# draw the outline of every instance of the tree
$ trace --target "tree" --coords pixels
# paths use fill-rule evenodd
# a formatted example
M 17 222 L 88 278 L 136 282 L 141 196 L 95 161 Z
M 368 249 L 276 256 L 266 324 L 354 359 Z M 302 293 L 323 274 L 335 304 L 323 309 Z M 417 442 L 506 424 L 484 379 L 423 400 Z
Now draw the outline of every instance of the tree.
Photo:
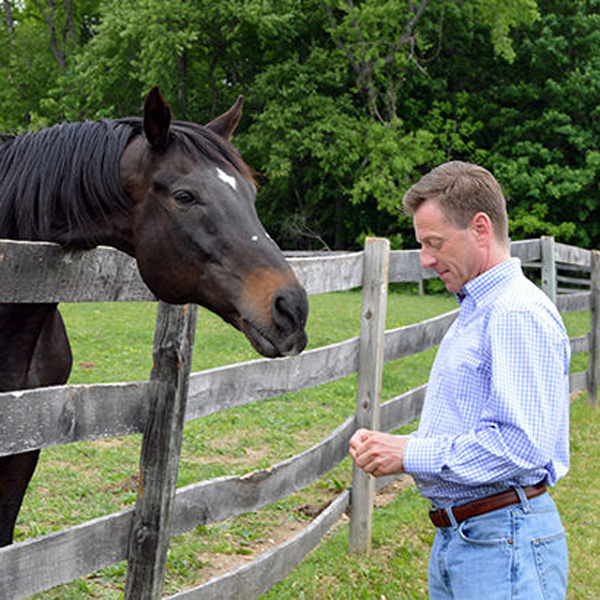
M 436 164 L 454 157 L 478 162 L 493 169 L 511 197 L 511 213 L 515 235 L 554 233 L 567 241 L 592 242 L 600 237 L 596 216 L 597 166 L 600 160 L 594 146 L 596 128 L 598 0 L 577 0 L 568 4 L 547 0 L 338 0 L 135 0 L 125 3 L 120 0 L 27 0 L 18 3 L 5 1 L 4 36 L 0 37 L 0 128 L 18 129 L 63 119 L 110 117 L 138 114 L 141 99 L 152 85 L 159 84 L 177 118 L 206 122 L 233 103 L 238 94 L 245 94 L 245 113 L 235 140 L 260 180 L 259 209 L 270 230 L 286 247 L 354 247 L 367 233 L 390 236 L 396 244 L 407 244 L 413 229 L 399 214 L 400 198 L 411 183 Z M 595 219 L 585 231 L 572 225 L 579 219 Z M 42 40 L 45 51 L 34 52 Z
M 597 52 L 600 41 L 600 3 L 581 0 L 565 3 L 543 0 L 540 4 L 542 18 L 534 24 L 521 28 L 515 42 L 516 60 L 497 73 L 495 79 L 482 97 L 481 114 L 488 124 L 488 130 L 481 134 L 482 142 L 490 146 L 490 165 L 505 184 L 511 200 L 512 231 L 519 237 L 547 234 L 555 235 L 559 240 L 587 247 L 600 244 L 600 210 L 598 199 L 600 184 L 600 154 L 597 143 L 600 132 L 598 100 L 600 89 L 600 59 Z
M 94 18 L 99 0 L 80 0 L 74 5 L 71 0 L 56 1 L 52 0 L 27 0 L 20 2 L 3 1 L 5 18 L 0 27 L 0 41 L 2 51 L 0 55 L 0 129 L 18 131 L 54 122 L 59 116 L 45 105 L 46 98 L 55 81 L 67 72 L 68 57 L 89 39 L 90 33 L 89 27 Z
M 294 224 L 311 223 L 310 231 L 319 231 L 318 239 L 334 247 L 350 247 L 371 231 L 394 238 L 398 245 L 411 235 L 412 227 L 398 215 L 400 199 L 407 188 L 424 171 L 452 156 L 478 160 L 482 154 L 473 139 L 481 123 L 470 115 L 468 92 L 450 87 L 442 66 L 432 79 L 430 66 L 443 60 L 445 52 L 452 53 L 456 42 L 454 28 L 441 25 L 460 23 L 461 39 L 478 34 L 484 40 L 492 61 L 512 59 L 509 32 L 520 23 L 537 19 L 536 4 L 529 0 L 481 0 L 476 3 L 457 2 L 373 0 L 331 0 L 304 10 L 297 18 L 291 45 L 279 55 L 278 63 L 266 64 L 253 87 L 253 96 L 261 101 L 263 109 L 250 128 L 248 144 L 267 179 L 262 193 L 269 207 L 268 217 L 273 224 L 281 223 L 280 214 L 295 214 Z M 302 243 L 299 236 L 280 227 L 280 237 L 295 247 Z

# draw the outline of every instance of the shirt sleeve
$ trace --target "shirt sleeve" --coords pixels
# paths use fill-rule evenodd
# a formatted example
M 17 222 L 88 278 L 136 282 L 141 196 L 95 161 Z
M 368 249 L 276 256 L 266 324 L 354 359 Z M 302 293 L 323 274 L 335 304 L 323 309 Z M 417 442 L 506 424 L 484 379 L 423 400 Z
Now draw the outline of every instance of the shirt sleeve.
M 568 371 L 570 356 L 569 343 L 563 328 L 557 323 L 547 319 L 541 319 L 534 311 L 512 310 L 491 316 L 486 333 L 490 384 L 488 396 L 476 400 L 483 403 L 480 420 L 474 429 L 454 436 L 444 435 L 423 438 L 413 435 L 407 446 L 403 464 L 406 472 L 423 480 L 440 479 L 448 482 L 466 485 L 483 485 L 509 481 L 544 467 L 551 461 L 556 449 L 558 436 L 565 434 L 560 429 L 565 420 L 565 410 L 568 411 Z

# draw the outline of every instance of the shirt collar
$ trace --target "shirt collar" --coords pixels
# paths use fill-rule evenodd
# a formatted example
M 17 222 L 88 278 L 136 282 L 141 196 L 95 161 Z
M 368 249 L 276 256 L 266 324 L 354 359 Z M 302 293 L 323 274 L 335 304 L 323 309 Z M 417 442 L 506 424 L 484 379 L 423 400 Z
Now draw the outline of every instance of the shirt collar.
M 457 296 L 459 303 L 462 303 L 466 297 L 470 297 L 475 304 L 479 304 L 485 300 L 500 284 L 521 274 L 522 274 L 521 263 L 520 259 L 514 257 L 504 261 L 473 279 L 465 284 Z

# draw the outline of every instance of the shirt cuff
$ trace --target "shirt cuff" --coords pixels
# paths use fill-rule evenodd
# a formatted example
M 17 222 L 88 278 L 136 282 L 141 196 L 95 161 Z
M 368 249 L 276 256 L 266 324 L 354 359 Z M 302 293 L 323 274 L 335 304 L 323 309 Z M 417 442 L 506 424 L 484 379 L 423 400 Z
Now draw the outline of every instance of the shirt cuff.
M 412 476 L 419 478 L 424 478 L 441 473 L 444 463 L 444 459 L 445 453 L 441 438 L 421 438 L 412 436 L 405 449 L 405 453 L 403 459 L 403 467 L 405 472 Z

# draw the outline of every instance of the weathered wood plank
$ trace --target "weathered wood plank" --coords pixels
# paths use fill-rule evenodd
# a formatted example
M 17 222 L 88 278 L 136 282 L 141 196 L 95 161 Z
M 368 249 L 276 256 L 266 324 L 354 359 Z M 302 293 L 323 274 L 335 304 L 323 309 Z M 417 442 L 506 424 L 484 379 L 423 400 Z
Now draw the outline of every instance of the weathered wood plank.
M 127 542 L 132 520 L 133 509 L 124 511 L 96 519 L 68 529 L 0 549 L 0 598 L 7 600 L 28 597 L 34 594 L 83 576 L 124 560 L 126 556 Z
M 179 461 L 184 425 L 185 412 L 197 316 L 197 306 L 175 306 L 160 302 L 158 311 L 154 350 L 154 366 L 150 377 L 149 396 L 149 412 L 143 439 L 140 460 L 140 484 L 128 547 L 128 567 L 124 597 L 128 600 L 158 600 L 162 595 L 167 554 L 170 538 L 172 508 L 175 496 Z
M 382 404 L 380 418 L 380 431 L 389 432 L 412 421 L 420 416 L 425 396 L 427 385 L 425 384 L 421 386 L 389 400 Z
M 170 597 L 169 600 L 221 600 L 226 599 L 247 600 L 257 597 L 285 578 L 293 568 L 297 566 L 306 555 L 317 546 L 323 537 L 337 522 L 348 507 L 350 494 L 345 490 L 309 525 L 300 533 L 252 562 L 211 580 L 196 588 L 184 591 Z
M 134 259 L 112 248 L 100 247 L 90 250 L 79 250 L 65 249 L 53 243 L 0 240 L 0 302 L 74 302 L 119 301 L 156 301 L 141 279 Z M 339 255 L 287 259 L 310 295 L 361 287 L 362 280 L 362 252 Z M 420 268 L 420 250 L 392 251 L 390 258 L 390 282 L 416 281 L 437 276 L 434 271 Z M 511 243 L 511 253 L 526 262 L 540 260 L 540 240 L 526 240 Z M 588 251 L 556 243 L 558 262 L 574 261 L 583 267 L 589 266 Z
M 570 384 L 570 391 L 572 392 L 581 391 L 586 389 L 588 385 L 588 376 L 587 372 L 579 372 L 570 374 L 569 378 Z
M 322 477 L 347 456 L 349 440 L 355 428 L 354 416 L 347 420 L 321 442 L 307 450 L 267 469 L 257 471 L 241 477 L 224 477 L 192 484 L 178 490 L 174 513 L 172 535 L 177 535 L 198 526 L 222 521 L 228 518 L 247 513 L 268 505 L 297 491 Z
M 553 237 L 549 236 L 542 236 L 541 241 L 542 266 L 541 267 L 541 286 L 543 290 L 552 301 L 554 303 L 556 303 L 557 291 L 557 276 L 555 250 L 555 241 Z
M 591 296 L 589 291 L 585 291 L 566 295 L 561 295 L 557 296 L 556 305 L 561 313 L 577 312 L 580 311 L 589 310 L 590 306 L 590 298 Z
M 186 420 L 189 420 L 234 407 L 316 386 L 348 376 L 358 371 L 358 356 L 359 338 L 355 337 L 342 342 L 304 352 L 298 356 L 279 359 L 259 359 L 198 372 L 191 374 Z
M 590 288 L 591 284 L 589 277 L 586 279 L 582 278 L 568 277 L 558 276 L 557 279 L 558 283 L 565 284 L 573 285 L 582 288 Z M 567 290 L 570 291 L 579 291 L 577 290 Z
M 337 254 L 332 256 L 299 258 L 288 258 L 288 262 L 309 295 L 321 294 L 328 292 L 343 291 L 356 288 L 361 286 L 363 277 L 363 251 L 341 255 Z
M 600 251 L 595 250 L 591 254 L 591 281 L 590 304 L 590 319 L 587 379 L 588 399 L 591 404 L 595 406 L 598 404 L 598 388 L 600 381 L 599 363 L 600 357 Z
M 585 352 L 589 351 L 589 335 L 580 336 L 575 338 L 570 338 L 572 353 Z
M 4 393 L 0 394 L 0 456 L 59 444 L 142 432 L 147 415 L 146 400 L 148 382 L 125 384 L 72 385 Z M 358 337 L 339 343 L 305 352 L 296 357 L 281 359 L 260 359 L 193 373 L 190 382 L 186 420 L 192 420 L 218 411 L 316 386 L 356 373 L 358 368 Z M 458 312 L 454 311 L 417 324 L 386 331 L 384 360 L 388 361 L 426 350 L 438 344 Z M 570 298 L 558 297 L 560 309 Z
M 591 270 L 590 266 L 573 265 L 562 263 L 557 262 L 557 270 L 560 272 L 576 272 L 586 274 L 586 277 L 589 278 Z
M 146 400 L 148 382 L 137 383 L 70 385 L 0 393 L 0 456 L 67 443 L 142 432 L 148 410 Z
M 60 302 L 156 301 L 155 297 L 141 279 L 135 259 L 113 248 L 101 247 L 90 250 L 66 249 L 54 243 L 0 240 L 0 303 L 17 302 L 23 303 Z M 362 252 L 339 255 L 304 258 L 288 258 L 290 265 L 310 295 L 352 289 L 360 286 L 362 282 Z
M 100 247 L 90 250 L 65 249 L 56 244 L 41 242 L 28 242 L 0 240 L 0 303 L 11 303 L 121 301 L 153 301 L 155 298 L 140 277 L 135 259 L 112 248 Z
M 522 263 L 536 262 L 541 260 L 541 244 L 539 239 L 534 239 L 532 240 L 526 240 L 511 242 L 510 246 L 511 256 L 520 258 Z
M 386 315 L 389 265 L 389 241 L 385 239 L 369 238 L 366 243 L 361 316 L 361 326 L 359 340 L 359 365 L 356 407 L 356 427 L 377 430 L 379 426 L 379 418 L 384 360 L 384 342 Z M 353 463 L 351 515 L 349 542 L 349 551 L 370 554 L 372 534 L 371 535 L 374 489 L 374 479 Z
M 389 280 L 391 283 L 396 282 L 417 282 L 424 279 L 434 278 L 438 276 L 435 271 L 431 269 L 425 269 L 421 266 L 420 259 L 420 250 L 401 250 L 390 252 Z
M 456 318 L 458 314 L 458 309 L 439 316 L 431 318 L 420 323 L 389 330 L 385 332 L 385 348 L 384 359 L 386 362 L 421 352 L 439 344 L 445 333 Z
M 591 268 L 591 251 L 584 249 L 559 243 L 555 243 L 555 251 L 556 261 L 559 263 L 565 263 L 572 266 L 580 266 L 588 269 Z

